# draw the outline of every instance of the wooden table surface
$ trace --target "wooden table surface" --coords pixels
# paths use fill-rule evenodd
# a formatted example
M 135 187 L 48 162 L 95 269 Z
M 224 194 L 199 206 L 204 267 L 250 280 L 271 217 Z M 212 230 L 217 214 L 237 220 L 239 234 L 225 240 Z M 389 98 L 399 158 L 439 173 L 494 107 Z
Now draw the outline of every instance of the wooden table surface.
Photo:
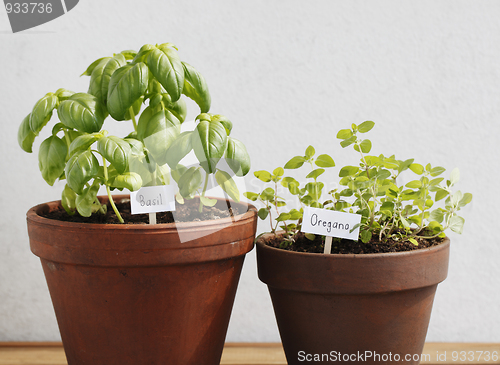
M 454 364 L 500 364 L 500 343 L 426 343 L 422 357 L 421 364 L 437 365 Z M 63 349 L 61 343 L 23 342 L 0 342 L 0 365 L 67 365 Z M 275 343 L 226 343 L 220 365 L 280 365 L 287 364 L 285 358 L 281 344 Z M 315 363 L 306 361 L 303 363 Z

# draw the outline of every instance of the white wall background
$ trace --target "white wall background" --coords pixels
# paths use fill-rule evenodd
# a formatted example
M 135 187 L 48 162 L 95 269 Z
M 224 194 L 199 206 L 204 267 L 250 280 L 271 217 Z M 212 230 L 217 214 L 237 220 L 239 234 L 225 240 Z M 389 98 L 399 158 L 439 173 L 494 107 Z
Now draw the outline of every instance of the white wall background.
M 213 99 L 212 111 L 227 115 L 234 123 L 233 134 L 245 143 L 252 157 L 253 171 L 278 167 L 313 143 L 319 153 L 331 153 L 339 166 L 358 162 L 355 153 L 341 149 L 335 137 L 337 130 L 372 119 L 378 124 L 369 136 L 374 145 L 373 153 L 396 154 L 401 159 L 414 157 L 417 161 L 452 168 L 459 167 L 462 173 L 461 190 L 474 193 L 473 203 L 463 212 L 467 222 L 462 236 L 451 233 L 452 247 L 449 278 L 439 286 L 427 341 L 463 341 L 500 342 L 500 289 L 499 199 L 500 155 L 500 1 L 481 1 L 416 1 L 326 0 L 182 1 L 130 0 L 112 1 L 82 0 L 70 13 L 46 24 L 17 34 L 11 34 L 5 9 L 0 8 L 0 311 L 0 341 L 32 341 L 59 340 L 57 325 L 39 261 L 29 250 L 24 214 L 32 205 L 59 198 L 62 184 L 50 188 L 40 177 L 36 154 L 25 154 L 16 143 L 18 126 L 37 100 L 47 92 L 63 87 L 77 91 L 86 91 L 88 79 L 78 77 L 93 60 L 126 49 L 137 49 L 145 43 L 173 42 L 179 47 L 181 57 L 199 69 L 208 81 Z M 228 341 L 280 341 L 267 289 L 257 278 L 254 250 L 247 257 L 227 337 Z M 266 230 L 267 226 L 260 221 L 259 232 Z M 191 118 L 195 117 L 196 107 L 192 103 Z

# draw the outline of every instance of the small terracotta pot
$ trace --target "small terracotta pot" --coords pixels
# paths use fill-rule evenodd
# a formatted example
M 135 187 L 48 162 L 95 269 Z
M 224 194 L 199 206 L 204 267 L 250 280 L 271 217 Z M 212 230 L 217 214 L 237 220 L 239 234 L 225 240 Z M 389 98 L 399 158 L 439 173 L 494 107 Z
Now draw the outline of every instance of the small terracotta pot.
M 151 225 L 88 224 L 63 222 L 44 218 L 40 215 L 61 205 L 59 200 L 34 207 L 27 212 L 28 230 L 32 252 L 40 257 L 52 299 L 67 359 L 69 365 L 206 364 L 219 364 L 237 286 L 245 254 L 252 249 L 257 222 L 255 206 L 239 203 L 247 212 L 236 217 L 210 221 Z M 128 196 L 117 196 L 116 201 L 128 199 Z M 218 204 L 227 204 L 223 199 Z
M 448 238 L 439 246 L 407 252 L 374 254 L 320 254 L 292 252 L 267 246 L 263 243 L 269 235 L 263 235 L 257 241 L 258 277 L 268 286 L 288 364 L 302 364 L 311 360 L 315 363 L 334 363 L 338 361 L 367 364 L 417 364 L 424 344 L 437 284 L 447 277 L 450 242 Z

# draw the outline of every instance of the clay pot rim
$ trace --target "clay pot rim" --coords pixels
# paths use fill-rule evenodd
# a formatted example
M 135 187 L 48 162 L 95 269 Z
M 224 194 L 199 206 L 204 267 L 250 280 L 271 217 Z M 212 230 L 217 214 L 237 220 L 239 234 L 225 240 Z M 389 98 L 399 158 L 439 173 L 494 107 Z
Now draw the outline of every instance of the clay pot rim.
M 284 256 L 289 255 L 290 257 L 294 256 L 295 258 L 302 257 L 311 259 L 316 258 L 325 258 L 329 257 L 338 260 L 351 260 L 353 259 L 360 260 L 364 258 L 372 260 L 375 259 L 382 259 L 390 257 L 393 258 L 411 256 L 419 254 L 424 254 L 428 252 L 444 250 L 447 249 L 450 244 L 450 240 L 448 236 L 445 237 L 443 242 L 437 245 L 426 248 L 409 251 L 382 253 L 352 254 L 331 254 L 290 251 L 266 245 L 263 241 L 264 237 L 268 237 L 274 233 L 265 233 L 257 238 L 255 243 L 258 248 L 262 249 L 271 250 L 271 251 Z
M 213 226 L 227 225 L 232 223 L 236 223 L 251 219 L 257 212 L 256 207 L 251 204 L 244 202 L 236 202 L 232 200 L 218 197 L 209 197 L 220 202 L 230 201 L 232 205 L 246 206 L 248 209 L 245 213 L 236 215 L 236 216 L 210 220 L 185 222 L 162 223 L 158 223 L 154 225 L 144 224 L 113 223 L 109 224 L 95 223 L 71 222 L 52 219 L 44 217 L 40 214 L 43 209 L 50 209 L 51 206 L 61 206 L 61 200 L 56 200 L 38 204 L 29 209 L 26 214 L 27 220 L 36 223 L 49 226 L 55 226 L 59 227 L 62 225 L 69 229 L 73 228 L 78 229 L 85 227 L 86 230 L 124 230 L 128 231 L 133 230 L 157 230 L 162 229 L 167 230 L 171 229 L 176 230 L 182 230 L 196 228 L 209 228 Z M 115 202 L 122 202 L 131 200 L 128 194 L 120 194 L 112 196 Z M 108 196 L 98 196 L 100 202 L 108 202 Z

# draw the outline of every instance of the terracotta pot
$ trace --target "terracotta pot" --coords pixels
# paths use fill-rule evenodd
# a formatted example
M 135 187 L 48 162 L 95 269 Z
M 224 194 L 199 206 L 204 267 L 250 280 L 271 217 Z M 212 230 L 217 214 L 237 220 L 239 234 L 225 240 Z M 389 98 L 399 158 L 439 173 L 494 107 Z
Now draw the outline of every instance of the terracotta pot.
M 64 347 L 69 365 L 208 364 L 219 364 L 237 286 L 245 254 L 253 248 L 257 219 L 255 206 L 239 203 L 249 211 L 236 217 L 210 221 L 153 225 L 106 225 L 62 222 L 41 217 L 42 213 L 55 209 L 61 202 L 56 201 L 34 207 L 27 212 L 28 230 L 32 252 L 40 257 L 53 303 Z M 117 202 L 129 197 L 117 196 Z M 218 204 L 227 204 L 223 199 Z
M 437 284 L 447 278 L 449 251 L 449 239 L 438 246 L 409 252 L 355 255 L 298 253 L 270 247 L 264 244 L 267 235 L 259 237 L 257 244 L 258 277 L 268 286 L 288 364 L 302 364 L 311 360 L 315 363 L 334 363 L 338 361 L 367 364 L 419 364 L 418 358 L 422 351 L 426 335 Z

